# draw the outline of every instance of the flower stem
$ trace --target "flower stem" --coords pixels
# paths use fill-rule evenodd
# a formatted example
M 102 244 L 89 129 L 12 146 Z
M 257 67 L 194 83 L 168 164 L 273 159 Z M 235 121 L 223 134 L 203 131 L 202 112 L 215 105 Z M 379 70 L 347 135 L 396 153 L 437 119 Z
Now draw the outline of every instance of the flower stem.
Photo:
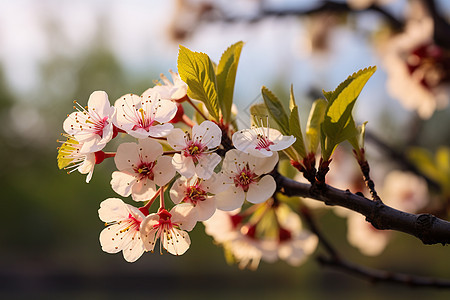
M 208 119 L 204 114 L 192 101 L 188 96 L 186 96 L 186 100 L 200 115 L 203 119 L 208 120 Z
M 165 209 L 164 196 L 164 187 L 160 187 L 159 191 L 160 193 L 160 210 Z

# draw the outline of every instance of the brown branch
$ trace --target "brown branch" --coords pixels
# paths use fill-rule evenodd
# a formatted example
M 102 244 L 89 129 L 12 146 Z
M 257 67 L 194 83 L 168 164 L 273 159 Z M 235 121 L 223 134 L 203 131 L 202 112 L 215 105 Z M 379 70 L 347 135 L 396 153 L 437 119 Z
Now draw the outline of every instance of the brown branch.
M 325 184 L 321 190 L 312 190 L 310 184 L 301 183 L 285 177 L 279 174 L 274 175 L 281 192 L 288 196 L 298 196 L 310 198 L 322 201 L 328 205 L 335 205 L 344 207 L 359 213 L 365 216 L 367 221 L 371 223 L 376 228 L 382 230 L 390 229 L 406 233 L 414 236 L 421 240 L 424 244 L 436 244 L 440 243 L 444 245 L 450 243 L 450 222 L 438 218 L 430 214 L 412 214 L 397 210 L 382 203 L 373 201 L 361 196 L 352 193 L 348 190 L 345 191 L 334 188 Z
M 418 287 L 450 288 L 450 281 L 441 279 L 430 278 L 410 275 L 381 270 L 372 269 L 343 260 L 332 257 L 318 256 L 317 259 L 322 265 L 341 270 L 347 273 L 353 274 L 357 276 L 366 278 L 374 283 L 380 282 L 384 282 L 400 284 Z
M 438 279 L 398 273 L 382 270 L 373 269 L 357 264 L 351 262 L 343 258 L 322 233 L 315 221 L 312 215 L 307 207 L 301 207 L 300 212 L 302 218 L 307 224 L 310 230 L 318 237 L 319 241 L 330 256 L 320 255 L 317 258 L 318 262 L 322 265 L 340 270 L 346 273 L 352 274 L 365 279 L 373 283 L 384 282 L 419 287 L 450 288 L 450 281 L 442 279 Z

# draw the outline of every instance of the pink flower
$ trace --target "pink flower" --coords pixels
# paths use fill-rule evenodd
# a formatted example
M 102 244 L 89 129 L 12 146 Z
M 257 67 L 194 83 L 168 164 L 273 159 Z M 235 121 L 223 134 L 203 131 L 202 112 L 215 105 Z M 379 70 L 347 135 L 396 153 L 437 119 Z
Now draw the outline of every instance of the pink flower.
M 220 181 L 222 191 L 216 194 L 216 200 L 217 208 L 229 211 L 241 207 L 245 200 L 255 204 L 264 202 L 272 196 L 276 188 L 276 183 L 272 176 L 263 174 L 271 172 L 278 161 L 278 155 L 276 151 L 272 156 L 265 158 L 259 158 L 235 149 L 227 151 L 224 159 L 221 172 L 217 180 Z
M 149 200 L 156 192 L 156 185 L 162 186 L 168 183 L 176 174 L 171 162 L 172 158 L 168 156 L 162 156 L 163 152 L 162 145 L 155 141 L 148 138 L 139 140 L 139 144 L 133 143 L 124 143 L 119 146 L 114 160 L 119 171 L 113 172 L 112 176 L 111 185 L 114 191 L 124 197 L 131 195 L 134 201 L 142 201 Z
M 172 161 L 173 165 L 178 172 L 185 177 L 189 178 L 196 174 L 199 177 L 203 179 L 207 179 L 211 177 L 214 172 L 214 168 L 218 165 L 221 159 L 219 155 L 211 152 L 220 145 L 222 133 L 219 127 L 214 123 L 210 121 L 205 121 L 198 125 L 194 125 L 192 129 L 192 136 L 188 132 L 184 132 L 180 129 L 176 128 L 167 136 L 167 141 L 172 148 L 181 152 L 181 154 L 175 154 Z
M 165 136 L 173 129 L 173 125 L 168 123 L 176 115 L 177 109 L 176 104 L 171 101 L 161 99 L 158 93 L 150 93 L 144 97 L 131 94 L 124 95 L 116 101 L 115 105 L 117 112 L 113 123 L 119 128 L 125 131 L 132 136 L 137 138 L 156 137 L 161 137 Z
M 144 220 L 141 226 L 142 237 L 146 251 L 153 251 L 157 240 L 160 239 L 160 246 L 167 250 L 170 253 L 174 255 L 181 255 L 186 252 L 190 245 L 190 239 L 188 234 L 185 230 L 190 231 L 194 228 L 196 221 L 191 215 L 192 206 L 185 204 L 176 205 L 169 213 L 166 209 L 160 209 L 158 213 L 148 215 Z M 160 252 L 162 253 L 161 247 Z
M 294 136 L 283 136 L 278 130 L 267 127 L 268 128 L 258 127 L 241 130 L 234 133 L 232 137 L 233 145 L 239 150 L 257 157 L 265 157 L 272 156 L 274 151 L 278 151 L 283 150 L 291 146 L 296 140 Z
M 116 198 L 109 198 L 102 202 L 98 211 L 100 219 L 106 223 L 107 227 L 100 233 L 100 241 L 102 248 L 102 250 L 108 253 L 116 253 L 122 251 L 126 261 L 130 262 L 134 262 L 142 255 L 145 250 L 143 242 L 141 239 L 140 228 L 141 223 L 144 218 L 144 214 L 136 208 L 130 205 L 126 204 L 121 200 Z
M 170 191 L 170 197 L 175 204 L 186 203 L 193 206 L 193 213 L 195 213 L 198 221 L 204 221 L 210 218 L 214 213 L 216 209 L 215 198 L 215 193 L 218 188 L 219 183 L 214 176 L 207 180 L 203 180 L 195 176 L 194 177 L 188 178 L 181 177 L 175 181 Z
M 111 120 L 115 111 L 114 107 L 111 107 L 106 92 L 102 91 L 95 91 L 90 96 L 88 103 L 87 110 L 78 104 L 77 112 L 70 113 L 63 124 L 64 130 L 69 134 L 74 136 L 76 140 L 83 144 L 80 149 L 80 153 L 86 153 L 95 152 L 103 149 L 113 136 L 113 125 Z

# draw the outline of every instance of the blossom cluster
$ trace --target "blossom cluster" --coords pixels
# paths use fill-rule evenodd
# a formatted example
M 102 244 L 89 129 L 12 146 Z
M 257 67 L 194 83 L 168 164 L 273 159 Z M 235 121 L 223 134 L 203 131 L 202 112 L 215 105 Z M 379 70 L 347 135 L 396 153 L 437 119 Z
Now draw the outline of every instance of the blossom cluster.
M 86 182 L 90 181 L 96 164 L 103 162 L 107 158 L 113 158 L 117 170 L 111 174 L 111 187 L 119 196 L 131 198 L 137 206 L 130 205 L 118 198 L 109 198 L 100 203 L 99 217 L 107 225 L 100 234 L 100 241 L 103 251 L 110 253 L 122 252 L 126 261 L 135 262 L 144 252 L 153 251 L 159 239 L 159 252 L 164 250 L 176 256 L 187 252 L 191 242 L 188 232 L 192 230 L 198 222 L 204 222 L 207 232 L 219 243 L 223 243 L 232 253 L 241 266 L 256 267 L 259 260 L 274 261 L 279 258 L 298 266 L 316 247 L 318 238 L 302 228 L 299 217 L 290 208 L 275 201 L 276 183 L 271 173 L 280 159 L 278 152 L 290 147 L 296 140 L 293 136 L 284 136 L 278 130 L 267 127 L 257 127 L 236 131 L 229 125 L 207 119 L 197 124 L 184 114 L 182 102 L 186 101 L 195 106 L 187 94 L 188 88 L 177 73 L 171 71 L 172 81 L 161 74 L 162 83 L 146 90 L 142 95 L 129 94 L 119 97 L 112 106 L 105 91 L 97 91 L 91 94 L 86 108 L 75 102 L 76 111 L 68 115 L 63 125 L 65 141 L 61 141 L 58 156 L 58 166 L 72 172 L 76 170 L 87 175 Z M 115 152 L 106 152 L 105 148 L 113 138 L 132 136 L 137 141 L 120 143 Z M 271 230 L 262 233 L 260 224 L 271 218 Z M 224 146 L 223 140 L 232 141 L 232 146 Z M 159 204 L 152 205 L 159 197 Z

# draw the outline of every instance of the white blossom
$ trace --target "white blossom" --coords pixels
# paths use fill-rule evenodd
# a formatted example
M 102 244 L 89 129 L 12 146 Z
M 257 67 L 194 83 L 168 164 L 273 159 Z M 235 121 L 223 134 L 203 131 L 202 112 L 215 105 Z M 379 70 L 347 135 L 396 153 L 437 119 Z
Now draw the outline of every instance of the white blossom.
M 172 161 L 173 165 L 178 172 L 185 177 L 189 178 L 195 175 L 203 179 L 208 179 L 214 174 L 214 168 L 221 162 L 221 158 L 218 154 L 211 152 L 220 145 L 222 133 L 220 128 L 214 123 L 210 121 L 205 121 L 198 125 L 194 125 L 192 129 L 192 135 L 187 132 L 183 132 L 180 128 L 176 128 L 167 136 L 167 141 L 172 148 L 181 152 L 174 155 Z
M 113 136 L 113 125 L 112 120 L 115 110 L 110 104 L 106 92 L 102 91 L 95 91 L 89 97 L 87 109 L 75 102 L 78 106 L 74 107 L 78 110 L 70 114 L 63 123 L 63 128 L 69 135 L 73 135 L 82 145 L 79 152 L 84 153 L 96 152 L 103 149 Z
M 275 181 L 271 175 L 263 175 L 272 171 L 278 161 L 278 154 L 276 151 L 273 155 L 266 158 L 255 157 L 247 153 L 242 152 L 236 149 L 232 149 L 227 152 L 224 159 L 221 172 L 218 178 L 222 185 L 222 191 L 216 194 L 216 200 L 217 208 L 224 210 L 232 210 L 242 206 L 245 200 L 255 204 L 263 202 L 270 198 L 275 191 L 276 187 Z
M 118 171 L 113 172 L 112 176 L 111 185 L 114 191 L 125 198 L 131 194 L 134 201 L 142 201 L 149 200 L 156 192 L 156 188 L 155 184 L 159 186 L 163 186 L 169 182 L 176 174 L 171 162 L 172 158 L 168 156 L 162 156 L 163 150 L 161 144 L 148 138 L 146 139 L 140 139 L 138 144 L 134 143 L 124 143 L 119 146 L 114 160 Z
M 171 82 L 165 75 L 161 73 L 160 76 L 162 83 L 159 83 L 153 87 L 146 90 L 142 95 L 143 98 L 146 98 L 154 93 L 159 93 L 161 99 L 171 100 L 175 101 L 180 100 L 186 96 L 188 87 L 187 84 L 182 81 L 178 73 L 176 73 L 171 70 L 169 70 L 172 78 Z
M 177 107 L 175 103 L 169 100 L 161 99 L 158 93 L 154 92 L 153 93 L 149 93 L 144 97 L 131 94 L 124 95 L 115 102 L 116 112 L 114 123 L 117 127 L 125 131 L 132 136 L 137 138 L 156 137 L 164 137 L 173 129 L 173 125 L 168 123 L 176 115 Z
M 210 218 L 214 213 L 216 209 L 215 198 L 215 194 L 219 187 L 217 187 L 220 183 L 214 176 L 207 180 L 203 180 L 196 176 L 189 178 L 181 177 L 174 182 L 170 191 L 170 198 L 175 204 L 186 203 L 193 206 L 193 213 L 195 213 L 198 221 L 204 221 Z
M 191 231 L 194 227 L 196 223 L 195 217 L 191 214 L 192 206 L 187 204 L 180 204 L 173 207 L 169 213 L 166 209 L 162 209 L 157 213 L 151 214 L 146 217 L 142 223 L 141 227 L 142 237 L 146 251 L 153 251 L 157 240 L 160 239 L 160 253 L 162 253 L 161 246 L 173 255 L 183 255 L 188 249 L 191 242 L 188 233 L 185 231 Z
M 141 238 L 140 229 L 140 225 L 144 218 L 144 214 L 136 208 L 130 205 L 126 204 L 121 200 L 116 198 L 109 198 L 102 202 L 98 211 L 100 219 L 105 222 L 107 227 L 100 233 L 100 241 L 102 248 L 102 250 L 108 253 L 116 253 L 122 251 L 126 261 L 130 262 L 134 262 L 142 255 L 145 250 L 143 242 Z
M 267 127 L 268 128 L 258 127 L 246 129 L 235 132 L 232 137 L 233 145 L 239 150 L 257 157 L 265 157 L 272 156 L 274 151 L 278 151 L 283 150 L 291 146 L 295 142 L 296 138 L 293 136 L 283 136 L 278 130 Z

